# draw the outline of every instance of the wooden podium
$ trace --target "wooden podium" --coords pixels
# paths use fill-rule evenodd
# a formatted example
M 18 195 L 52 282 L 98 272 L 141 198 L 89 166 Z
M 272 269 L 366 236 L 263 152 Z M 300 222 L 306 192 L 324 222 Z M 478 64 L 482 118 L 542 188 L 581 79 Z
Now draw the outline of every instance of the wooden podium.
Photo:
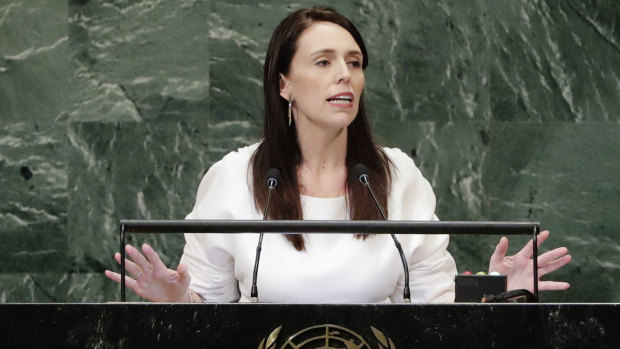
M 619 304 L 457 304 L 359 304 L 343 305 L 315 304 L 309 305 L 287 304 L 167 304 L 145 303 L 109 303 L 101 304 L 0 304 L 0 348 L 270 348 L 302 349 L 317 348 L 499 348 L 620 348 L 620 335 L 619 331 L 620 308 Z

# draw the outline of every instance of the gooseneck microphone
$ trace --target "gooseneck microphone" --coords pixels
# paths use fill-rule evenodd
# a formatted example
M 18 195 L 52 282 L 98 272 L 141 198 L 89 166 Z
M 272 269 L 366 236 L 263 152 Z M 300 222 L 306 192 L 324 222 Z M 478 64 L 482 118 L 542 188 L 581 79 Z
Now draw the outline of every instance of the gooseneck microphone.
M 266 220 L 268 216 L 269 207 L 272 190 L 276 187 L 281 178 L 280 171 L 276 168 L 271 168 L 266 172 L 267 181 L 268 195 L 265 207 L 263 216 L 263 220 Z M 252 283 L 251 290 L 251 302 L 258 302 L 257 276 L 260 258 L 262 247 L 263 233 L 259 233 L 259 239 L 256 250 L 255 262 L 254 266 Z
M 359 163 L 352 168 L 350 172 L 353 178 L 355 178 L 366 187 L 383 220 L 388 220 L 383 209 L 380 205 L 370 185 L 369 169 L 363 164 Z M 410 296 L 409 277 L 408 264 L 400 243 L 394 234 L 390 234 L 401 258 L 404 272 L 404 278 L 403 303 L 410 303 Z

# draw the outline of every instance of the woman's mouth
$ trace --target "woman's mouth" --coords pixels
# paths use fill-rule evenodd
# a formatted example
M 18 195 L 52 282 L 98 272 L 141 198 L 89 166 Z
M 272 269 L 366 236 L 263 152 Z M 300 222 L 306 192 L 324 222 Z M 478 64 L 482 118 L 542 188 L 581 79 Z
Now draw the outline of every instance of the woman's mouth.
M 344 92 L 332 96 L 327 99 L 328 103 L 333 106 L 340 107 L 352 107 L 353 101 L 353 94 L 350 92 Z

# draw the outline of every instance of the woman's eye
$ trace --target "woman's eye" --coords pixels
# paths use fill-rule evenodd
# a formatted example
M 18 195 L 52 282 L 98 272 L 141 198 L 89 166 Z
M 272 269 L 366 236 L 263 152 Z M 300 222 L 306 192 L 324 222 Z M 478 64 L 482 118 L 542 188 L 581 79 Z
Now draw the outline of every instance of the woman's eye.
M 353 61 L 349 62 L 350 65 L 354 67 L 360 67 L 361 65 L 362 64 L 358 61 Z
M 329 61 L 327 60 L 321 60 L 317 62 L 316 61 L 316 65 L 323 67 L 329 65 Z

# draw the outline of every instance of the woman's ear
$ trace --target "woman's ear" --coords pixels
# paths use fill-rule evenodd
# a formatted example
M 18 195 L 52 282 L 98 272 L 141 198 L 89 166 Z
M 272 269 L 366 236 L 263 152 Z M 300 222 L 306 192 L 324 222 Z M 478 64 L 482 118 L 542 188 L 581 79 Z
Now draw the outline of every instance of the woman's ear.
M 280 73 L 279 75 L 280 77 L 279 81 L 280 93 L 281 97 L 287 100 L 289 100 L 291 94 L 290 87 L 290 82 L 284 75 Z

